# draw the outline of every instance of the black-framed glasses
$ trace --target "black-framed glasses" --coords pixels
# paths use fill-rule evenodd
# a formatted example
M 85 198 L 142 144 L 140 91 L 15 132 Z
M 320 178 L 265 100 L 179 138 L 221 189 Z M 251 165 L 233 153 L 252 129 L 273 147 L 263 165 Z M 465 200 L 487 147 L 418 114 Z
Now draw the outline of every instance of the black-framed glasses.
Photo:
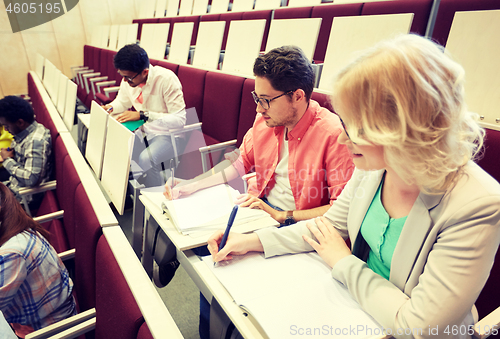
M 351 138 L 348 133 L 346 126 L 342 119 L 338 114 L 337 116 L 339 117 L 340 121 L 345 133 L 349 140 L 354 144 L 356 144 Z
M 259 98 L 253 90 L 251 93 L 256 104 L 258 105 L 260 104 L 262 108 L 266 110 L 270 108 L 270 102 L 283 96 L 294 92 L 294 90 L 290 90 L 290 91 L 285 92 L 273 98 L 269 99 L 263 98 Z
M 120 74 L 120 76 L 122 76 L 125 81 L 129 82 L 133 82 L 133 80 L 142 72 L 138 72 L 136 75 L 131 78 L 129 76 L 125 76 Z

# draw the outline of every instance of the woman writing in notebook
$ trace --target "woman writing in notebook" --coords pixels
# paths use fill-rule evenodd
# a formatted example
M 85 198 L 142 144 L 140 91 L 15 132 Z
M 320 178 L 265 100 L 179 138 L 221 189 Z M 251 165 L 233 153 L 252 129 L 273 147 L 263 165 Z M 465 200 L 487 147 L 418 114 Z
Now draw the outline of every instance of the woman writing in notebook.
M 0 183 L 0 310 L 5 318 L 11 325 L 18 336 L 23 338 L 26 334 L 76 314 L 76 308 L 75 301 L 72 295 L 73 284 L 66 269 L 54 249 L 47 240 L 48 232 L 26 214 L 11 191 L 4 185 Z
M 263 251 L 266 257 L 315 250 L 332 268 L 332 277 L 344 284 L 360 305 L 386 329 L 422 329 L 423 337 L 435 337 L 429 330 L 439 327 L 439 336 L 446 336 L 445 327 L 455 325 L 468 329 L 477 319 L 474 304 L 489 275 L 500 240 L 500 185 L 471 160 L 481 148 L 484 133 L 464 104 L 464 72 L 462 67 L 453 61 L 434 43 L 415 35 L 405 35 L 375 46 L 340 72 L 334 84 L 332 101 L 334 109 L 343 122 L 345 131 L 339 137 L 339 142 L 346 145 L 350 151 L 357 169 L 339 197 L 324 216 L 284 228 L 263 229 L 249 235 L 231 234 L 225 247 L 218 253 L 218 245 L 222 235 L 219 231 L 209 239 L 209 248 L 215 261 L 230 259 L 232 254 L 238 255 L 253 251 Z M 352 250 L 343 241 L 348 238 L 351 242 Z

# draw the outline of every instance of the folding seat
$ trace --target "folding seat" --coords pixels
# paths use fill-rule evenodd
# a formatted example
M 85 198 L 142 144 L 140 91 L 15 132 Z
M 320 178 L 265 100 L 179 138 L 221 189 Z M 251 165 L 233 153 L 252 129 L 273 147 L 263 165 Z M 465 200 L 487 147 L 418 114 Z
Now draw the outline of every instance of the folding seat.
M 242 20 L 251 20 L 264 19 L 266 20 L 266 24 L 264 30 L 263 38 L 261 47 L 261 51 L 264 51 L 267 43 L 267 38 L 269 31 L 269 29 L 273 12 L 272 10 L 262 10 L 258 11 L 254 11 L 244 12 L 242 16 Z
M 346 4 L 314 6 L 311 13 L 311 18 L 322 18 L 319 35 L 317 41 L 316 50 L 313 59 L 316 63 L 320 63 L 324 61 L 330 35 L 333 19 L 339 16 L 360 16 L 363 5 L 362 3 L 357 3 L 355 4 Z
M 472 11 L 489 10 L 500 9 L 500 2 L 497 0 L 441 0 L 434 27 L 432 34 L 432 38 L 445 47 L 452 24 L 455 12 L 460 11 Z
M 360 15 L 400 14 L 401 13 L 414 13 L 414 15 L 410 32 L 420 34 L 418 35 L 424 36 L 425 35 L 428 22 L 433 3 L 433 0 L 405 0 L 396 4 L 391 1 L 373 2 L 368 2 L 364 4 Z
M 158 23 L 159 19 L 160 18 L 150 18 L 146 19 L 135 19 L 131 22 L 133 23 L 137 23 L 138 25 L 137 38 L 140 42 L 142 30 L 142 25 L 146 23 Z
M 229 32 L 230 25 L 231 21 L 236 20 L 241 20 L 244 12 L 239 12 L 231 13 L 233 12 L 230 12 L 226 13 L 222 13 L 217 21 L 225 21 L 226 23 L 224 31 L 223 39 L 221 49 L 225 51 L 227 39 Z
M 236 145 L 238 148 L 241 144 L 244 136 L 251 127 L 252 127 L 256 117 L 257 116 L 256 107 L 257 106 L 254 101 L 251 92 L 254 91 L 255 85 L 255 79 L 245 79 L 242 90 L 241 102 L 239 116 L 237 135 L 237 141 Z

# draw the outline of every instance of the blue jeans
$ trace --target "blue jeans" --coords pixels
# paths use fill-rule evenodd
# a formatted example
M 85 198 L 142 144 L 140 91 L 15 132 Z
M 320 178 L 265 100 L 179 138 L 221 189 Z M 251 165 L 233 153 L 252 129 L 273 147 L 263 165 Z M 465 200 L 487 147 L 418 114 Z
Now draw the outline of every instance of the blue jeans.
M 170 168 L 169 160 L 175 157 L 174 150 L 170 136 L 168 135 L 146 136 L 147 141 L 146 141 L 136 133 L 132 158 L 139 166 L 142 170 L 142 173 L 148 173 L 147 187 L 165 185 L 165 179 L 161 175 L 161 170 Z M 176 146 L 179 154 L 181 154 L 184 143 L 184 139 L 176 139 Z M 161 164 L 164 163 L 164 168 L 162 169 Z

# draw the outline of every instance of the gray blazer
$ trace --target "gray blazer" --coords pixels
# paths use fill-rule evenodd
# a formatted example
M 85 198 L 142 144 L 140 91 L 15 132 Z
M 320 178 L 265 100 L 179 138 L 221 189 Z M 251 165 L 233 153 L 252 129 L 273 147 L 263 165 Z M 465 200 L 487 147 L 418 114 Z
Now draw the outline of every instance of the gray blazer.
M 369 269 L 365 261 L 369 249 L 359 234 L 361 223 L 381 181 L 384 171 L 366 171 L 356 170 L 341 194 L 325 215 L 345 238 L 349 237 L 353 248 L 353 254 L 339 261 L 332 270 L 332 277 L 344 284 L 359 304 L 383 326 L 394 334 L 412 330 L 412 335 L 394 335 L 398 337 L 438 338 L 450 336 L 467 338 L 471 335 L 452 335 L 453 325 L 464 333 L 469 331 L 468 326 L 474 324 L 475 317 L 473 305 L 488 278 L 500 240 L 500 184 L 473 162 L 469 162 L 454 187 L 444 194 L 434 195 L 420 193 L 408 216 L 393 254 L 389 281 Z M 268 228 L 257 231 L 267 257 L 288 253 L 294 253 L 314 250 L 302 238 L 303 233 L 315 239 L 306 226 L 306 222 L 301 222 L 285 228 Z M 445 333 L 448 325 L 449 334 Z

